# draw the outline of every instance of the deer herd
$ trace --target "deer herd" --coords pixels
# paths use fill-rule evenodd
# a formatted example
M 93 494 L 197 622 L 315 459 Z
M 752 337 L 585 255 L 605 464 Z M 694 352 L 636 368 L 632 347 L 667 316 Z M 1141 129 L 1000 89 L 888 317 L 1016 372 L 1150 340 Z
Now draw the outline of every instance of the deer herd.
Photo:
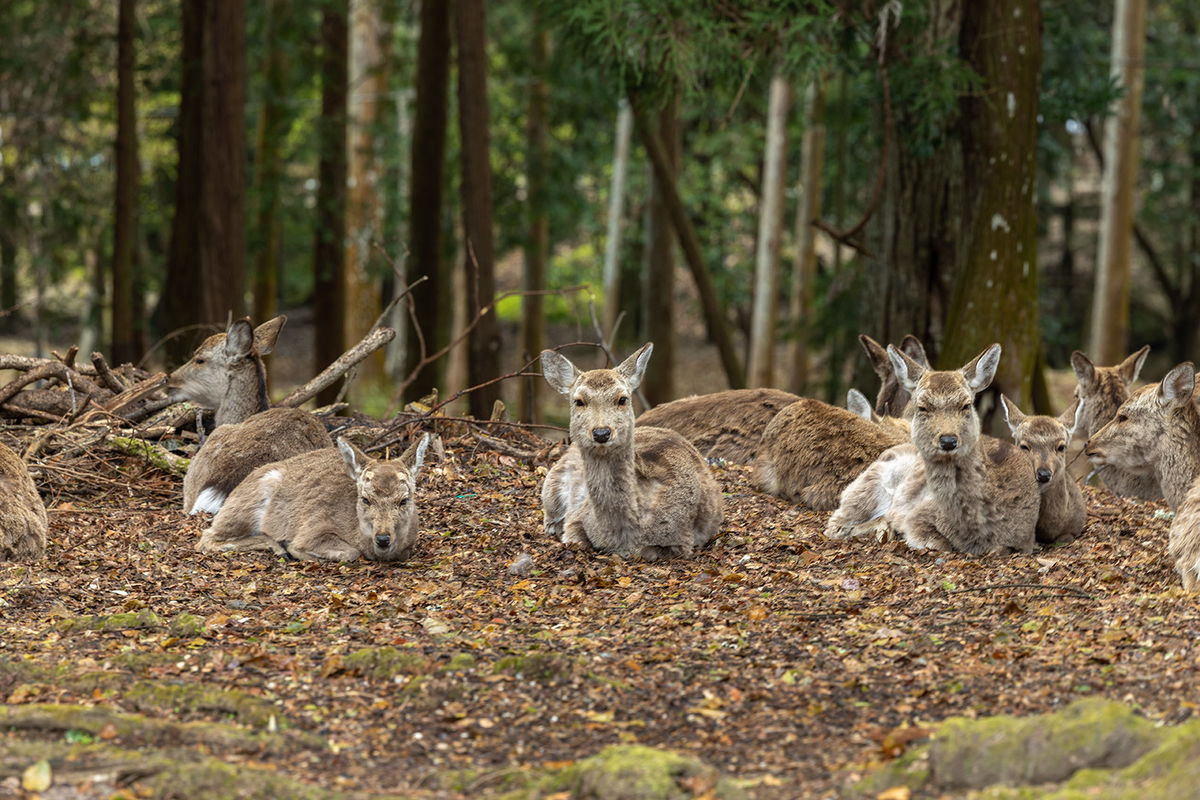
M 583 371 L 552 349 L 540 354 L 544 378 L 570 404 L 569 446 L 545 476 L 541 494 L 544 531 L 569 545 L 645 560 L 690 556 L 720 533 L 724 498 L 709 465 L 718 460 L 751 465 L 755 488 L 816 510 L 831 512 L 824 534 L 831 539 L 903 540 L 910 548 L 983 554 L 1031 553 L 1035 547 L 1067 544 L 1080 535 L 1088 518 L 1083 493 L 1067 468 L 1068 445 L 1078 437 L 1105 488 L 1120 496 L 1165 501 L 1174 513 L 1168 551 L 1187 591 L 1200 589 L 1200 420 L 1192 363 L 1177 365 L 1160 382 L 1131 391 L 1150 349 L 1145 346 L 1115 367 L 1096 366 L 1078 350 L 1070 359 L 1078 382 L 1073 402 L 1058 416 L 1027 415 L 1003 394 L 999 402 L 1013 442 L 982 434 L 975 398 L 993 382 L 1002 350 L 996 343 L 957 370 L 934 370 L 919 340 L 911 336 L 885 348 L 864 334 L 859 338 L 882 384 L 874 404 L 852 389 L 845 409 L 775 389 L 733 390 L 675 400 L 635 416 L 634 398 L 653 351 L 648 343 L 615 368 Z M 272 351 L 286 318 L 281 316 L 253 328 L 249 320 L 234 321 L 225 333 L 209 337 L 167 383 L 173 397 L 213 411 L 216 425 L 191 461 L 183 485 L 183 510 L 214 515 L 196 546 L 203 553 L 262 549 L 296 559 L 401 561 L 410 558 L 419 539 L 416 484 L 431 438 L 423 433 L 395 460 L 373 459 L 345 437 L 333 440 L 319 418 L 303 410 L 269 407 L 262 357 Z M 0 560 L 34 560 L 44 555 L 48 516 L 22 458 L 0 444 Z

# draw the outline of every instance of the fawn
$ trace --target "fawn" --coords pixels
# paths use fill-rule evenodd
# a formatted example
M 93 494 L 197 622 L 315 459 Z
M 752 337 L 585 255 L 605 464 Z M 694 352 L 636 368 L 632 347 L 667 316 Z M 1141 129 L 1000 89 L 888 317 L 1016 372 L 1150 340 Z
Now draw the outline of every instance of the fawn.
M 850 390 L 847 410 L 810 398 L 802 398 L 779 413 L 766 428 L 752 479 L 757 489 L 796 502 L 800 502 L 817 511 L 830 511 L 837 508 L 840 495 L 847 486 L 886 450 L 909 439 L 910 433 L 906 421 L 876 415 L 867 399 L 858 390 Z
M 1195 390 L 1195 368 L 1189 361 L 1172 368 L 1161 382 L 1138 389 L 1120 406 L 1115 417 L 1089 439 L 1084 451 L 1093 463 L 1118 467 L 1137 475 L 1149 474 L 1157 480 L 1169 506 L 1177 512 L 1170 531 L 1169 552 L 1188 592 L 1200 588 L 1200 490 L 1197 485 L 1200 474 L 1200 414 L 1193 395 Z
M 1009 399 L 1001 393 L 1001 400 L 1007 422 L 1018 448 L 1025 453 L 1034 472 L 1040 491 L 1040 505 L 1035 534 L 1037 542 L 1067 544 L 1081 534 L 1087 518 L 1086 507 L 1082 493 L 1066 468 L 1067 449 L 1074 431 L 1078 429 L 1082 405 L 1078 397 L 1058 418 L 1040 415 L 1027 416 Z
M 398 462 L 373 460 L 346 439 L 339 439 L 337 448 L 310 451 L 279 462 L 258 467 L 234 490 L 196 547 L 203 552 L 270 549 L 282 555 L 303 560 L 349 561 L 361 557 L 374 561 L 403 561 L 410 557 L 418 537 L 418 514 L 415 501 L 415 482 L 430 439 L 426 433 L 400 456 Z
M 21 458 L 7 446 L 0 444 L 0 491 L 4 498 L 0 503 L 0 561 L 30 561 L 42 558 L 45 551 L 48 527 L 47 514 L 33 480 Z
M 594 550 L 650 560 L 668 557 L 687 557 L 717 534 L 723 516 L 721 492 L 707 465 L 695 447 L 673 430 L 651 427 L 635 428 L 632 394 L 642 380 L 653 348 L 649 342 L 614 369 L 579 371 L 568 359 L 549 349 L 540 354 L 544 377 L 552 388 L 571 399 L 570 447 L 546 476 L 542 490 L 545 531 L 567 544 L 589 544 Z
M 1115 416 L 1120 405 L 1129 398 L 1131 385 L 1136 381 L 1151 347 L 1147 344 L 1115 367 L 1097 367 L 1082 351 L 1074 351 L 1071 356 L 1071 363 L 1078 382 L 1075 394 L 1081 401 L 1080 425 L 1076 432 L 1086 441 Z M 1164 493 L 1153 475 L 1146 473 L 1133 473 L 1110 464 L 1098 468 L 1100 480 L 1104 486 L 1115 494 L 1147 500 L 1161 499 Z
M 636 427 L 668 428 L 675 431 L 692 443 L 706 459 L 721 459 L 740 464 L 750 463 L 755 458 L 764 430 L 779 411 L 800 399 L 797 395 L 771 388 L 730 390 L 678 399 L 647 410 L 636 419 Z
M 231 492 L 254 468 L 305 452 L 334 446 L 321 421 L 306 411 L 290 408 L 269 409 L 262 356 L 271 352 L 287 317 L 281 315 L 253 329 L 248 319 L 235 320 L 225 333 L 206 338 L 190 361 L 173 372 L 167 386 L 178 397 L 215 410 L 216 428 L 190 463 L 184 482 L 184 511 L 217 513 Z
M 898 381 L 910 394 L 913 409 L 911 443 L 889 449 L 846 488 L 825 532 L 836 540 L 874 532 L 901 534 L 911 547 L 919 549 L 954 550 L 977 554 L 992 552 L 1032 552 L 1040 501 L 1033 469 L 1014 445 L 995 439 L 981 440 L 979 418 L 973 406 L 976 395 L 990 385 L 999 363 L 1001 348 L 996 343 L 957 371 L 930 370 L 890 345 L 887 351 Z

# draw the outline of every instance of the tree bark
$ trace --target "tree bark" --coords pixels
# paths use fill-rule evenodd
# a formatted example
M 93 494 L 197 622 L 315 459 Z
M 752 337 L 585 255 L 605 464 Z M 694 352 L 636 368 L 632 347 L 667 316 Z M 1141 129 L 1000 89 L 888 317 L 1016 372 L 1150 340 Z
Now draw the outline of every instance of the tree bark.
M 461 185 L 468 320 L 473 321 L 493 302 L 495 294 L 493 236 L 492 182 L 490 151 L 485 13 L 483 0 L 456 0 L 455 9 L 459 73 L 458 90 L 460 135 L 462 155 L 462 180 Z M 471 386 L 478 386 L 500 375 L 500 334 L 494 309 L 486 312 L 468 336 L 468 380 Z M 481 419 L 490 418 L 494 401 L 499 399 L 499 384 L 492 384 L 470 393 L 470 414 Z
M 1144 71 L 1143 65 L 1145 0 L 1115 0 L 1110 78 L 1125 92 L 1117 101 L 1115 113 L 1107 119 L 1105 127 L 1105 164 L 1101 187 L 1101 216 L 1089 353 L 1096 363 L 1118 363 L 1127 352 L 1129 325 L 1129 295 L 1131 242 L 1135 205 L 1138 154 L 1137 149 Z
M 620 310 L 620 252 L 622 228 L 622 212 L 624 207 L 626 182 L 632 126 L 632 114 L 627 101 L 622 100 L 619 104 L 614 147 L 613 172 L 609 196 L 606 243 L 603 267 L 604 317 L 604 336 L 610 339 Z
M 452 271 L 445 266 L 442 249 L 445 151 L 450 58 L 450 23 L 452 3 L 447 0 L 422 0 L 420 11 L 420 36 L 418 46 L 411 165 L 410 220 L 408 273 L 411 281 L 422 276 L 430 278 L 414 289 L 411 298 L 420 335 L 410 329 L 406 338 L 409 370 L 422 360 L 422 339 L 426 354 L 436 352 L 449 342 L 452 316 Z M 445 384 L 446 360 L 440 359 L 426 367 L 417 375 L 405 393 L 405 400 L 414 400 Z
M 804 117 L 805 117 L 799 197 L 795 222 L 795 255 L 793 265 L 793 281 L 789 309 L 794 337 L 788 346 L 788 391 L 805 396 L 809 387 L 811 320 L 813 313 L 813 287 L 816 275 L 815 228 L 811 223 L 821 215 L 825 143 L 824 92 L 819 80 L 813 80 L 806 90 Z
M 120 0 L 118 23 L 118 63 L 117 114 L 114 234 L 112 273 L 112 342 L 110 356 L 117 364 L 128 362 L 136 363 L 141 356 L 136 347 L 134 304 L 134 254 L 137 196 L 137 124 L 135 108 L 135 82 L 136 62 L 135 37 L 136 13 L 135 0 Z
M 770 81 L 767 129 L 764 148 L 763 186 L 756 253 L 755 277 L 751 325 L 750 352 L 747 382 L 751 388 L 774 386 L 774 358 L 782 233 L 784 187 L 786 179 L 786 126 L 790 90 L 782 74 L 777 72 Z
M 314 247 L 313 317 L 314 323 L 314 371 L 322 370 L 342 354 L 345 323 L 344 276 L 344 246 L 346 225 L 348 53 L 348 0 L 328 0 L 322 14 L 321 39 L 321 95 L 322 115 L 318 123 L 320 161 L 318 169 L 319 183 L 316 200 L 317 222 Z M 317 405 L 327 405 L 335 401 L 338 393 L 336 384 L 323 389 L 317 397 Z
M 550 36 L 535 11 L 528 106 L 526 175 L 528 228 L 525 255 L 524 289 L 529 293 L 522 300 L 522 330 L 523 352 L 529 358 L 535 358 L 545 346 L 544 297 L 538 293 L 546 288 L 546 269 L 549 256 L 549 219 L 546 192 L 549 156 L 548 141 L 549 115 L 549 89 L 547 81 L 547 69 L 550 51 Z M 524 422 L 535 422 L 539 412 L 539 395 L 544 382 L 539 380 L 522 380 L 521 385 L 520 419 Z
M 17 273 L 16 257 L 17 253 L 16 239 L 19 228 L 19 213 L 17 200 L 9 189 L 10 181 L 0 180 L 0 312 L 7 312 L 0 315 L 0 330 L 7 332 L 13 329 L 18 318 L 16 277 Z M 0 164 L 0 173 L 5 168 Z
M 645 301 L 647 338 L 654 343 L 653 366 L 646 372 L 641 389 L 648 403 L 653 406 L 675 399 L 674 373 L 678 339 L 675 315 L 675 242 L 670 215 L 664 199 L 664 190 L 656 178 L 652 180 L 648 215 Z M 670 181 L 673 186 L 679 173 L 682 150 L 682 131 L 679 96 L 674 94 L 659 113 L 658 131 L 669 161 Z

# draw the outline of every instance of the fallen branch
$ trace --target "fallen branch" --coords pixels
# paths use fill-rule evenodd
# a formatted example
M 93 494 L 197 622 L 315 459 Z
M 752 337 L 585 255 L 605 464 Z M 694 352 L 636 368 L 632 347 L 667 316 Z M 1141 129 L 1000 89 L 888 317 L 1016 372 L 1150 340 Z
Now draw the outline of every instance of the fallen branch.
M 129 388 L 125 386 L 117 375 L 113 372 L 100 352 L 96 351 L 91 354 L 90 358 L 97 375 L 106 386 L 118 396 Z
M 364 360 L 372 353 L 395 338 L 395 330 L 389 327 L 382 327 L 371 330 L 362 341 L 342 355 L 317 376 L 304 385 L 295 390 L 282 400 L 279 405 L 289 407 L 297 407 L 334 383 L 352 368 Z
M 182 477 L 186 474 L 190 461 L 167 451 L 161 447 L 143 439 L 118 436 L 112 436 L 105 439 L 111 448 L 128 455 L 140 458 L 161 470 Z
M 118 416 L 122 416 L 135 405 L 166 386 L 168 378 L 165 373 L 159 373 L 125 390 L 105 403 L 102 407 L 105 411 Z

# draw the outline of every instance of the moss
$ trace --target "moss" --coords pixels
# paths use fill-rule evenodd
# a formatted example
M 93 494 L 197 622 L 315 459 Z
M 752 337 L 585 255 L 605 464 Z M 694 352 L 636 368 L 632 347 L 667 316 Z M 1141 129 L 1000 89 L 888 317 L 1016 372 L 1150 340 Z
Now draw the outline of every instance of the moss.
M 587 798 L 595 800 L 685 800 L 697 796 L 715 796 L 728 800 L 744 797 L 743 793 L 714 769 L 695 758 L 668 751 L 639 746 L 609 746 L 596 755 L 581 761 L 546 779 L 535 793 L 534 797 L 569 791 L 571 798 Z
M 448 663 L 438 671 L 443 672 L 466 671 L 475 667 L 476 663 L 474 656 L 468 653 L 458 653 L 452 657 Z
M 277 707 L 268 701 L 237 689 L 225 690 L 199 684 L 187 684 L 140 681 L 124 692 L 124 699 L 140 711 L 163 709 L 183 713 L 208 713 L 215 712 L 233 717 L 237 722 L 257 728 L 267 728 L 273 716 L 278 724 L 284 721 Z
M 171 618 L 169 625 L 169 631 L 171 635 L 180 638 L 192 638 L 202 636 L 205 631 L 205 619 L 201 616 L 185 613 L 181 613 Z
M 345 671 L 365 677 L 380 679 L 388 679 L 401 674 L 421 674 L 429 672 L 429 665 L 424 656 L 414 652 L 404 652 L 393 647 L 363 648 L 344 658 L 343 665 Z
M 71 618 L 62 619 L 55 626 L 56 630 L 62 633 L 85 630 L 93 630 L 105 632 L 160 627 L 164 624 L 161 618 L 150 609 L 143 609 L 139 611 L 111 615 L 93 616 L 89 615 Z
M 524 679 L 544 682 L 571 675 L 575 667 L 575 662 L 570 658 L 550 653 L 533 652 L 523 656 L 511 656 L 500 659 L 493 664 L 492 672 L 496 674 L 504 672 L 509 672 Z

